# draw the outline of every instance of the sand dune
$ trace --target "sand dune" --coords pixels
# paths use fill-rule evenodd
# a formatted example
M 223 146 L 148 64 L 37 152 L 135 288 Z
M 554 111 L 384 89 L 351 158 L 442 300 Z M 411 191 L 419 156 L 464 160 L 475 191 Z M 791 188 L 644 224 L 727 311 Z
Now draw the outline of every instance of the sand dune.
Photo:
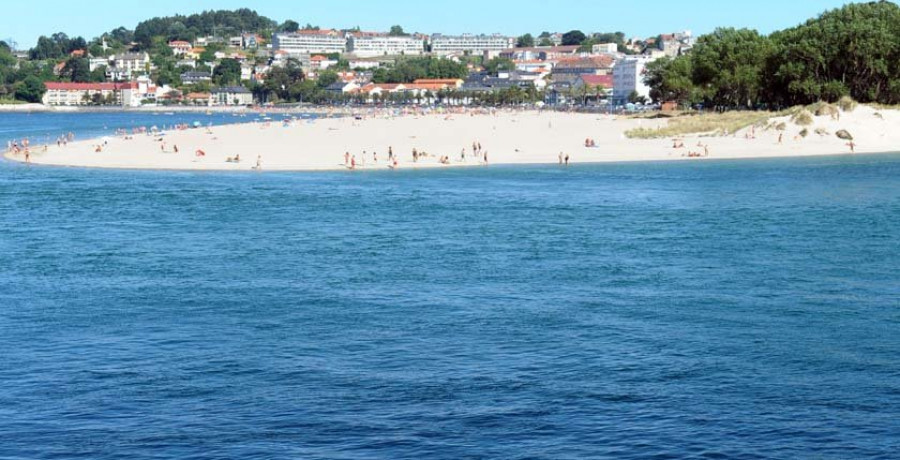
M 743 132 L 726 137 L 695 135 L 683 137 L 685 148 L 674 149 L 670 139 L 645 140 L 627 139 L 624 133 L 631 128 L 663 126 L 666 120 L 638 120 L 599 115 L 546 112 L 502 112 L 495 115 L 429 115 L 394 117 L 371 117 L 361 121 L 348 117 L 295 122 L 286 127 L 282 123 L 233 125 L 167 132 L 162 143 L 157 136 L 137 135 L 133 139 L 111 138 L 101 152 L 96 152 L 98 140 L 75 142 L 65 147 L 33 148 L 31 162 L 36 164 L 104 168 L 200 170 L 251 170 L 261 156 L 262 171 L 344 170 L 345 151 L 356 156 L 359 169 L 388 169 L 388 149 L 392 148 L 399 158 L 398 169 L 482 165 L 484 160 L 473 158 L 472 142 L 481 142 L 491 164 L 536 164 L 557 163 L 561 151 L 573 163 L 644 161 L 701 161 L 706 158 L 686 158 L 687 151 L 703 153 L 708 149 L 710 159 L 725 159 L 850 154 L 847 142 L 833 135 L 838 129 L 846 129 L 854 135 L 857 153 L 900 152 L 900 111 L 879 111 L 863 105 L 851 113 L 843 114 L 839 120 L 817 116 L 805 140 L 797 135 L 802 128 L 783 118 L 788 124 L 782 143 L 778 143 L 779 131 L 756 129 L 756 139 L 746 139 Z M 411 153 L 414 148 L 431 156 L 414 163 Z M 444 155 L 451 157 L 450 166 L 439 164 L 438 158 Z M 585 138 L 594 138 L 597 147 L 585 148 Z M 7 158 L 24 162 L 24 156 L 7 153 Z M 243 159 L 240 163 L 228 163 L 226 159 L 238 155 Z M 830 134 L 822 136 L 813 133 L 818 127 Z M 207 155 L 197 158 L 196 150 L 203 150 Z M 460 157 L 463 149 L 467 151 L 465 161 Z

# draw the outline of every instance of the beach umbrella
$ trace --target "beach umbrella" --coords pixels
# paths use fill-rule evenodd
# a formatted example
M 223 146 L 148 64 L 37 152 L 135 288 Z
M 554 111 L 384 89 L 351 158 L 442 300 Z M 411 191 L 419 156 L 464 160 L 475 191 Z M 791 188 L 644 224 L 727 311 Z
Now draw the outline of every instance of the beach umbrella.
M 194 121 L 196 122 L 193 122 L 193 127 L 197 128 L 201 127 L 202 123 L 198 121 Z

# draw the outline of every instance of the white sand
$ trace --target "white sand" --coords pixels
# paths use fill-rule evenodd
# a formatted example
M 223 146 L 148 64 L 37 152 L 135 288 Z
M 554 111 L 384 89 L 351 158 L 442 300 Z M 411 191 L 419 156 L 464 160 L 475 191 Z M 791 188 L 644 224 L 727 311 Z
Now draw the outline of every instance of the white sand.
M 635 127 L 654 127 L 664 124 L 665 120 L 618 119 L 610 116 L 545 112 L 501 113 L 497 115 L 437 115 L 355 120 L 351 117 L 324 119 L 313 122 L 299 121 L 286 128 L 278 121 L 268 126 L 252 124 L 213 127 L 211 135 L 205 128 L 168 132 L 164 139 L 167 151 L 163 152 L 158 137 L 138 135 L 133 139 L 112 138 L 101 153 L 94 152 L 99 140 L 76 142 L 62 148 L 51 146 L 46 152 L 32 146 L 31 162 L 36 164 L 104 168 L 198 170 L 251 170 L 261 154 L 263 171 L 300 171 L 344 169 L 344 152 L 356 155 L 359 169 L 388 169 L 388 146 L 400 157 L 399 168 L 448 167 L 438 163 L 438 156 L 449 155 L 452 166 L 476 166 L 482 163 L 472 156 L 472 142 L 480 142 L 488 154 L 490 164 L 538 164 L 557 163 L 560 152 L 569 155 L 572 163 L 644 161 L 703 161 L 707 158 L 685 158 L 687 151 L 704 152 L 698 143 L 709 145 L 709 159 L 731 159 L 846 154 L 851 153 L 847 143 L 833 135 L 838 129 L 846 129 L 855 136 L 856 153 L 900 152 L 900 112 L 888 110 L 878 111 L 861 105 L 855 112 L 842 114 L 840 121 L 818 116 L 806 139 L 795 139 L 802 128 L 789 122 L 781 146 L 777 141 L 779 132 L 757 130 L 756 139 L 748 140 L 740 133 L 729 137 L 685 136 L 683 149 L 673 149 L 671 139 L 647 140 L 626 139 L 624 132 Z M 430 157 L 413 164 L 411 152 L 413 148 L 430 153 Z M 596 148 L 584 148 L 585 138 L 595 138 Z M 241 164 L 227 163 L 226 158 L 241 155 Z M 813 132 L 822 127 L 830 134 L 822 137 Z M 13 160 L 24 161 L 24 155 L 6 155 Z M 194 156 L 199 148 L 207 155 L 201 158 Z M 460 154 L 465 147 L 467 160 L 461 161 Z M 378 153 L 378 164 L 373 161 L 372 152 Z M 180 153 L 173 153 L 173 146 L 178 146 Z M 362 151 L 368 152 L 363 165 Z

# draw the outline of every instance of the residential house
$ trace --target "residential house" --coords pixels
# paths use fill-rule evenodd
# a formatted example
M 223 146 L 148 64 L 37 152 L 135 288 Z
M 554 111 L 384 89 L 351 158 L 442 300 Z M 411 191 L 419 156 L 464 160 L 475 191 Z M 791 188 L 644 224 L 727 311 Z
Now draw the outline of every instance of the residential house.
M 339 94 L 345 94 L 352 93 L 357 91 L 361 88 L 360 85 L 352 81 L 348 82 L 344 81 L 338 81 L 330 85 L 325 88 L 325 91 L 332 93 Z
M 193 105 L 206 106 L 211 105 L 211 94 L 203 92 L 191 92 L 185 97 L 185 101 L 189 104 Z
M 314 72 L 325 70 L 333 66 L 337 65 L 338 61 L 321 55 L 316 55 L 309 58 L 309 68 Z
M 212 74 L 208 72 L 191 71 L 183 73 L 180 77 L 183 84 L 187 85 L 191 85 L 196 83 L 205 82 L 212 82 Z
M 601 54 L 614 55 L 618 54 L 618 45 L 615 43 L 606 43 L 602 44 L 597 44 L 592 46 L 592 54 Z
M 176 40 L 171 42 L 167 45 L 172 49 L 174 56 L 182 56 L 190 52 L 193 48 L 192 44 L 186 41 Z
M 142 53 L 125 53 L 113 56 L 111 60 L 115 73 L 128 79 L 136 75 L 146 73 L 151 67 L 151 63 L 149 54 L 141 52 Z

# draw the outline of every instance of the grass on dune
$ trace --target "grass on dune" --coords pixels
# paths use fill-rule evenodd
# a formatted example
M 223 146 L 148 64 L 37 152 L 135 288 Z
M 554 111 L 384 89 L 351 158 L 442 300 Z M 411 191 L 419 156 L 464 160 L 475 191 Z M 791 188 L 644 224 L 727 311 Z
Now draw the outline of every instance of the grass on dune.
M 627 131 L 625 136 L 635 139 L 648 139 L 667 138 L 689 134 L 698 134 L 721 135 L 729 134 L 751 126 L 765 127 L 769 119 L 782 115 L 778 113 L 758 111 L 734 111 L 721 113 L 687 114 L 676 117 L 670 118 L 667 125 L 658 129 L 650 128 L 638 128 Z

